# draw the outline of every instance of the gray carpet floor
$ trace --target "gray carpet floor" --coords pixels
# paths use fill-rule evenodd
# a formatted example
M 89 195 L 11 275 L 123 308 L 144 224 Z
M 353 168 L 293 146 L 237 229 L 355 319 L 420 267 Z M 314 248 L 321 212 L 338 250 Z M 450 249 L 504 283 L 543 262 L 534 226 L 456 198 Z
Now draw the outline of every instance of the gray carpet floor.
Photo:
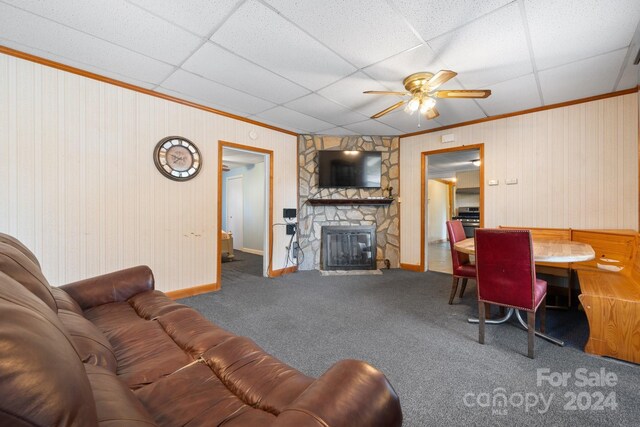
M 526 358 L 527 335 L 513 324 L 487 326 L 486 345 L 477 344 L 478 326 L 466 322 L 468 317 L 477 315 L 474 283 L 470 282 L 465 297 L 451 306 L 447 305 L 451 276 L 440 273 L 417 273 L 399 270 L 385 270 L 382 276 L 321 276 L 317 271 L 301 272 L 274 279 L 258 277 L 253 270 L 232 269 L 223 264 L 222 291 L 184 299 L 180 301 L 197 309 L 213 322 L 237 334 L 250 337 L 268 352 L 308 375 L 319 376 L 338 360 L 348 358 L 363 359 L 384 372 L 399 395 L 406 426 L 454 426 L 479 425 L 640 426 L 640 366 L 586 354 L 582 351 L 588 332 L 588 325 L 583 313 L 576 310 L 568 312 L 552 310 L 547 311 L 548 333 L 567 341 L 567 347 L 559 347 L 540 339 L 536 340 L 536 360 Z M 581 385 L 578 368 L 593 376 L 604 370 L 618 377 L 614 385 Z M 538 368 L 571 375 L 566 385 L 552 386 L 547 380 L 538 385 Z M 493 396 L 503 392 L 511 400 L 503 407 L 492 404 Z M 600 394 L 606 397 L 615 392 L 615 409 L 610 398 L 604 406 Z M 242 254 L 248 265 L 252 254 Z M 531 405 L 520 404 L 522 398 L 528 399 Z M 541 397 L 549 404 L 546 412 Z M 572 403 L 572 395 L 580 398 Z

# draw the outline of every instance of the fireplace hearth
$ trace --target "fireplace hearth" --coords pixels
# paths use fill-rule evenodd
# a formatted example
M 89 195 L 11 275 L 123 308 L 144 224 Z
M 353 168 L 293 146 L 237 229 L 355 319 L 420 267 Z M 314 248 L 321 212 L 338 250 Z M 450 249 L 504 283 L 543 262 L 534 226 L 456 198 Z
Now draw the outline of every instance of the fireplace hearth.
M 369 226 L 322 226 L 322 255 L 321 264 L 323 270 L 367 270 L 376 269 L 376 225 Z

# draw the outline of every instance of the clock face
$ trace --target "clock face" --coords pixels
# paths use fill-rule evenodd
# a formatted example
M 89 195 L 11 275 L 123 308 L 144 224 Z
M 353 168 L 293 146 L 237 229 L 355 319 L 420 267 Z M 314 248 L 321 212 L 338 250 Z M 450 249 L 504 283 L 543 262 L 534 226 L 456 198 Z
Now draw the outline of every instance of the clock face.
M 156 146 L 154 153 L 154 162 L 161 173 L 167 177 L 174 180 L 183 181 L 193 178 L 200 170 L 202 163 L 199 151 L 191 141 L 181 137 L 174 136 L 162 139 Z

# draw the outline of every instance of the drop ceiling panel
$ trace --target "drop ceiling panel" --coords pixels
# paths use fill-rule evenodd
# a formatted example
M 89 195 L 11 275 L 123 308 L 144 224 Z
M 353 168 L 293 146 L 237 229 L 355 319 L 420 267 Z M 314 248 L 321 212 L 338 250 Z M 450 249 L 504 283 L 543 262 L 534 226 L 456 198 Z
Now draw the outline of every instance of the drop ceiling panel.
M 593 56 L 628 46 L 640 19 L 640 0 L 630 0 L 603 1 L 598 0 L 525 0 L 525 6 L 536 64 L 540 70 Z
M 402 82 L 405 77 L 416 72 L 425 71 L 436 72 L 447 67 L 436 59 L 433 51 L 427 45 L 422 45 L 416 48 L 408 50 L 369 67 L 363 70 L 366 74 L 380 82 L 392 90 L 405 91 Z
M 478 106 L 474 100 L 464 99 L 438 99 L 436 107 L 440 114 L 437 118 L 438 122 L 443 125 L 447 125 L 469 121 L 486 117 L 486 116 Z
M 355 71 L 354 67 L 272 10 L 254 0 L 249 0 L 240 7 L 210 39 L 231 51 L 258 64 L 311 90 L 319 89 Z
M 346 124 L 367 120 L 367 116 L 354 112 L 323 97 L 314 93 L 288 103 L 285 107 L 294 110 L 339 126 Z
M 169 95 L 178 99 L 187 101 L 192 102 L 196 104 L 208 107 L 221 111 L 235 115 L 243 117 L 247 117 L 251 115 L 246 112 L 236 110 L 232 108 L 218 104 L 196 97 L 187 95 L 183 93 L 160 87 L 153 91 L 164 94 Z
M 515 2 L 479 19 L 466 26 L 431 41 L 429 43 L 441 61 L 458 74 L 457 79 L 468 89 L 477 89 L 533 72 L 523 23 L 520 14 L 519 5 Z
M 550 104 L 557 103 L 592 96 L 612 91 L 626 52 L 626 48 L 617 51 L 543 71 L 539 73 L 541 86 L 545 103 Z
M 375 120 L 370 119 L 365 121 L 358 123 L 342 126 L 360 135 L 393 135 L 393 136 L 402 134 L 403 132 Z
M 105 41 L 4 4 L 0 3 L 0 38 L 6 46 L 47 58 L 59 62 L 76 66 L 82 69 L 92 68 L 125 76 L 131 79 L 158 85 L 174 68 L 167 64 L 133 52 Z
M 514 0 L 394 0 L 393 0 L 406 18 L 423 38 L 425 40 L 429 40 L 444 33 L 455 29 Z
M 201 37 L 209 37 L 211 32 L 219 26 L 224 20 L 242 1 L 238 0 L 218 0 L 214 1 L 208 0 L 172 1 L 145 0 L 127 0 L 131 3 L 133 3 L 159 16 L 168 21 L 176 24 L 196 34 Z
M 400 109 L 385 115 L 377 119 L 376 120 L 400 130 L 404 133 L 410 133 L 434 128 L 442 126 L 439 122 L 434 119 L 432 120 L 426 120 L 424 116 L 421 116 L 419 121 L 418 115 L 419 116 L 418 112 L 410 115 L 401 108 Z
M 640 65 L 633 65 L 633 57 L 631 57 L 627 65 L 624 70 L 619 83 L 615 89 L 616 90 L 620 90 L 629 89 L 634 87 L 640 85 Z
M 6 3 L 11 3 L 18 7 L 66 26 L 126 48 L 138 53 L 175 65 L 186 59 L 195 48 L 202 42 L 200 38 L 145 11 L 136 6 L 121 0 L 99 1 L 74 0 L 56 1 L 21 0 L 6 0 Z M 35 27 L 30 30 L 40 30 Z
M 488 87 L 486 88 L 492 90 L 492 95 L 489 97 L 480 101 L 483 109 L 491 116 L 503 114 L 527 109 L 542 106 L 535 78 L 533 74 L 527 75 Z
M 362 67 L 381 60 L 407 49 L 417 46 L 421 42 L 406 24 L 400 15 L 393 10 L 385 0 L 351 0 L 347 2 L 313 1 L 305 2 L 304 6 L 290 0 L 267 0 L 267 2 L 292 21 L 357 67 Z
M 319 91 L 320 95 L 369 117 L 374 114 L 401 100 L 403 98 L 395 96 L 364 94 L 363 92 L 367 90 L 390 90 L 361 72 L 357 72 Z
M 212 103 L 232 108 L 242 112 L 253 114 L 263 111 L 274 106 L 274 104 L 245 93 L 236 90 L 211 81 L 182 70 L 178 70 L 162 84 L 162 87 L 168 89 L 193 97 L 203 100 L 208 103 Z
M 195 74 L 242 91 L 249 92 L 258 97 L 277 103 L 283 103 L 307 94 L 309 91 L 298 85 L 263 68 L 233 54 L 218 46 L 211 43 L 206 43 L 183 64 L 182 68 Z
M 355 135 L 359 135 L 358 133 L 354 132 L 342 127 L 336 127 L 331 129 L 323 130 L 322 129 L 321 134 L 325 135 L 346 136 Z
M 294 127 L 302 129 L 306 132 L 311 133 L 317 132 L 324 129 L 328 129 L 334 127 L 334 125 L 296 111 L 280 106 L 263 112 L 257 115 L 258 118 L 264 118 L 273 122 L 278 123 L 286 127 Z

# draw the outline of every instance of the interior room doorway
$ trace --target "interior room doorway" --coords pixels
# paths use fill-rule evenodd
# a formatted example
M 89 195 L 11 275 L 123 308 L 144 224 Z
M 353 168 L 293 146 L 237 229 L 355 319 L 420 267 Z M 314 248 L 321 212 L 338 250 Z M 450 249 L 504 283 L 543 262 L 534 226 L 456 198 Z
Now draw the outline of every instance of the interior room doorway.
M 218 256 L 218 282 L 237 280 L 241 275 L 268 276 L 270 265 L 272 216 L 271 211 L 272 178 L 271 180 L 272 151 L 220 141 L 218 169 L 219 167 Z
M 423 245 L 427 270 L 448 273 L 452 272 L 451 254 L 446 227 L 446 220 L 461 220 L 467 237 L 473 237 L 475 229 L 481 226 L 483 212 L 483 190 L 482 186 L 484 171 L 483 144 L 478 145 L 457 147 L 423 153 L 425 166 L 422 177 L 425 189 L 423 193 L 423 213 L 422 218 L 424 234 L 423 239 Z

